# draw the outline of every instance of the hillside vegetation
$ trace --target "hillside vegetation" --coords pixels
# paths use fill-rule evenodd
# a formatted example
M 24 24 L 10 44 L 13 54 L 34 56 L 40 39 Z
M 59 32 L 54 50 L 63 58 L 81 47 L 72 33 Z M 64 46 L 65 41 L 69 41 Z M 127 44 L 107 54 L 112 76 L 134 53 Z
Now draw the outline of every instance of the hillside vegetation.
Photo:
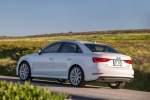
M 36 52 L 44 46 L 54 41 L 59 40 L 81 40 L 97 42 L 104 43 L 109 45 L 113 47 L 122 53 L 128 55 L 132 57 L 133 65 L 133 67 L 135 71 L 135 78 L 133 82 L 127 84 L 125 88 L 132 89 L 148 91 L 150 91 L 150 30 L 143 31 L 139 30 L 134 31 L 128 30 L 130 31 L 114 31 L 98 32 L 94 32 L 74 33 L 73 32 L 67 33 L 63 33 L 48 35 L 26 36 L 28 37 L 14 37 L 4 38 L 4 37 L 0 39 L 0 74 L 3 75 L 8 75 L 15 76 L 15 69 L 18 59 L 22 56 L 29 53 Z M 98 85 L 100 84 L 96 82 L 95 82 L 91 84 Z

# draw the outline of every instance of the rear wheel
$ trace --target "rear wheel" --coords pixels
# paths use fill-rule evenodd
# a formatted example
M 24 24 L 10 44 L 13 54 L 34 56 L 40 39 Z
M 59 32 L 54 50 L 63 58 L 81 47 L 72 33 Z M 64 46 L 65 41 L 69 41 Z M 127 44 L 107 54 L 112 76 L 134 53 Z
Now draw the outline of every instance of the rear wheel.
M 86 83 L 84 79 L 84 74 L 82 70 L 79 66 L 76 66 L 72 68 L 69 74 L 69 78 L 71 85 L 81 87 L 85 86 Z
M 31 76 L 31 72 L 29 64 L 27 62 L 23 62 L 23 64 L 22 62 L 19 68 L 19 76 L 22 81 L 28 80 L 32 80 L 33 78 Z
M 113 83 L 108 83 L 109 87 L 113 88 L 114 89 L 120 89 L 124 87 L 125 83 L 126 82 L 115 82 Z
M 69 80 L 61 79 L 57 79 L 58 82 L 63 83 L 67 83 L 68 81 Z

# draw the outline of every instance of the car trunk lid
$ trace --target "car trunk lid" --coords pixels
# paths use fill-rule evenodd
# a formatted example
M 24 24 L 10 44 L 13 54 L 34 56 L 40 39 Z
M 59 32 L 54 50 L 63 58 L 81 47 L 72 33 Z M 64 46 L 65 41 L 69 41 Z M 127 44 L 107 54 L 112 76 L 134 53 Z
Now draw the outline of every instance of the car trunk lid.
M 99 63 L 99 62 L 103 63 L 105 67 L 111 67 L 126 68 L 131 68 L 132 66 L 132 64 L 131 57 L 118 53 L 114 53 L 104 52 L 93 52 L 98 55 L 96 56 L 98 57 L 93 57 L 93 62 Z

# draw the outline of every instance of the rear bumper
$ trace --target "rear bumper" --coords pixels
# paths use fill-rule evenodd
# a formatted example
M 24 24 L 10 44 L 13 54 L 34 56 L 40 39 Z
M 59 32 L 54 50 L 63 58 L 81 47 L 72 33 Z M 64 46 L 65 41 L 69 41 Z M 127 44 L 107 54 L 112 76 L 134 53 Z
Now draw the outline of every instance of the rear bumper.
M 122 81 L 126 82 L 130 82 L 134 79 L 131 77 L 117 77 L 105 76 L 101 76 L 97 78 L 97 81 L 108 82 L 113 82 Z
M 94 69 L 90 68 L 92 69 L 86 69 L 85 80 L 86 81 L 92 81 L 97 80 L 107 82 L 123 81 L 131 81 L 134 77 L 134 73 L 133 69 L 122 68 L 106 67 L 101 67 L 100 69 L 92 68 Z

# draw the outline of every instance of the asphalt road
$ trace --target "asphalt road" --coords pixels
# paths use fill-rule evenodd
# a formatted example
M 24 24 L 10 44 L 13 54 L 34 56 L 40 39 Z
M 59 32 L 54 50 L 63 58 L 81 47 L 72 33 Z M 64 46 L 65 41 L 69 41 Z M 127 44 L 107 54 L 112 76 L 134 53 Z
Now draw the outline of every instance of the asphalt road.
M 120 89 L 112 89 L 108 87 L 92 86 L 90 86 L 88 85 L 83 88 L 72 87 L 70 84 L 62 84 L 57 82 L 45 80 L 34 79 L 31 83 L 31 84 L 36 85 L 41 87 L 41 88 L 46 86 L 50 88 L 51 91 L 56 92 L 61 92 L 69 94 L 69 95 L 72 99 L 83 100 L 150 100 L 150 92 L 136 91 L 132 90 Z M 0 80 L 4 80 L 8 82 L 15 82 L 13 83 L 19 82 L 23 84 L 25 82 L 21 81 L 18 77 L 16 77 L 0 76 Z

